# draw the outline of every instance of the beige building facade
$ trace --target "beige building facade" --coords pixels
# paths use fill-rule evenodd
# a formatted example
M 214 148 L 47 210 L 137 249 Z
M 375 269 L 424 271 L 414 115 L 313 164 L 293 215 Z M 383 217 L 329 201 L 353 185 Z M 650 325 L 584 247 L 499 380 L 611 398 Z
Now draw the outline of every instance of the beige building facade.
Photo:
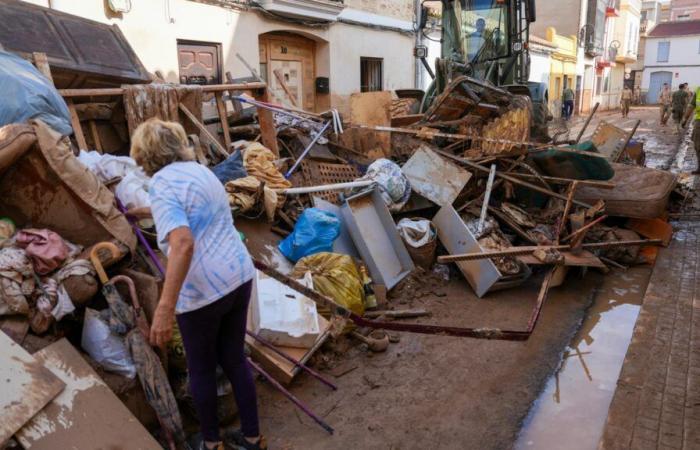
M 346 0 L 342 2 L 327 0 L 262 0 L 255 6 L 246 1 L 218 0 L 23 0 L 35 4 L 100 22 L 117 25 L 148 71 L 160 74 L 167 82 L 223 82 L 252 76 L 247 64 L 268 80 L 277 101 L 288 103 L 292 101 L 280 86 L 281 78 L 300 107 L 319 111 L 333 107 L 345 109 L 350 94 L 364 90 L 390 90 L 414 87 L 415 78 L 413 20 L 413 0 Z

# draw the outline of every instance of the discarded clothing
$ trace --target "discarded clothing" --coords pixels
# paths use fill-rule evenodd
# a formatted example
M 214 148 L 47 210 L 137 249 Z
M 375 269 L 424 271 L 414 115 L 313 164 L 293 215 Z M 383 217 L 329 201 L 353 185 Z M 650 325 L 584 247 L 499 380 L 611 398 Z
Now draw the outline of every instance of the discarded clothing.
M 434 227 L 430 221 L 426 219 L 414 219 L 404 218 L 399 221 L 397 228 L 403 240 L 412 247 L 419 248 L 434 240 L 436 235 Z
M 8 248 L 0 249 L 0 315 L 17 314 L 28 315 L 30 311 L 28 297 L 33 293 L 35 288 L 34 271 L 31 261 L 24 250 L 17 248 L 10 247 Z
M 243 155 L 243 162 L 246 170 L 249 176 L 253 176 L 262 181 L 271 189 L 283 189 L 292 187 L 292 183 L 284 178 L 282 174 L 274 164 L 275 158 L 274 153 L 259 143 L 247 143 Z
M 115 188 L 115 194 L 127 209 L 145 207 L 150 207 L 150 202 L 148 194 L 148 186 L 150 179 L 136 163 L 132 158 L 123 156 L 116 156 L 108 154 L 101 154 L 95 151 L 81 151 L 77 158 L 94 173 L 103 183 L 118 177 L 122 179 Z
M 253 176 L 247 176 L 226 183 L 225 188 L 228 194 L 229 204 L 233 207 L 237 207 L 241 213 L 247 213 L 255 208 L 262 196 L 263 206 L 268 220 L 272 221 L 279 203 L 279 197 L 276 192 L 265 185 L 261 191 L 261 181 Z
M 36 273 L 40 275 L 46 275 L 61 266 L 68 256 L 70 250 L 60 235 L 47 229 L 24 229 L 17 233 L 16 241 L 18 246 L 26 250 L 26 254 L 32 261 Z
M 248 176 L 248 174 L 244 166 L 241 151 L 236 149 L 228 158 L 211 169 L 222 184 L 226 184 L 227 182 Z

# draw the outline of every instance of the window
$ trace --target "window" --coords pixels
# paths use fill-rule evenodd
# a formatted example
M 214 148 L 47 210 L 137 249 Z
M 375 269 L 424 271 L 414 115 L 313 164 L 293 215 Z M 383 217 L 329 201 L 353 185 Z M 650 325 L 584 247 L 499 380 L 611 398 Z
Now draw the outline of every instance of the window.
M 610 78 L 609 74 L 605 76 L 604 87 L 604 89 L 603 89 L 605 93 L 609 92 L 610 84 Z
M 379 91 L 383 90 L 383 58 L 377 58 L 361 57 L 361 92 L 366 92 Z
M 457 19 L 462 41 L 462 51 L 468 60 L 477 62 L 508 57 L 510 50 L 510 45 L 508 32 L 510 24 L 509 19 L 509 7 L 501 0 L 464 0 L 460 2 L 453 2 L 452 7 Z
M 669 60 L 670 46 L 670 42 L 660 42 L 658 43 L 657 52 L 657 62 L 668 62 Z
M 603 80 L 602 76 L 597 76 L 596 79 L 596 95 L 601 95 L 602 86 L 603 84 Z

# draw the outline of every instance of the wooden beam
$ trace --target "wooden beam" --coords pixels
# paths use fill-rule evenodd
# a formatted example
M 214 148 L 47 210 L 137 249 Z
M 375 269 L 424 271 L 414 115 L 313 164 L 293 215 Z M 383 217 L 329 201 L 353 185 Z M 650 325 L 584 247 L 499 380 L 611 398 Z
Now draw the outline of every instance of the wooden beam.
M 65 100 L 70 113 L 71 118 L 71 122 L 76 140 L 79 149 L 85 150 L 89 150 L 77 113 L 73 102 L 70 98 Z
M 179 108 L 185 115 L 199 130 L 202 133 L 213 143 L 216 149 L 220 154 L 224 158 L 228 158 L 229 154 L 221 145 L 219 142 L 199 120 L 194 116 L 195 115 L 181 103 L 178 106 Z
M 264 146 L 272 151 L 276 158 L 280 156 L 276 130 L 273 113 L 267 109 L 257 107 L 258 118 L 261 130 L 261 141 Z M 269 95 L 266 89 L 262 94 L 258 94 L 255 98 L 260 101 L 267 102 L 269 101 Z
M 97 123 L 93 120 L 88 121 L 88 122 L 91 134 L 92 137 L 95 145 L 96 150 L 100 153 L 103 153 L 103 149 L 96 124 Z
M 223 100 L 223 94 L 220 92 L 216 92 L 215 97 L 218 113 L 223 132 L 224 143 L 226 149 L 228 153 L 231 148 L 231 139 L 227 113 L 225 104 Z
M 51 72 L 46 53 L 40 52 L 32 52 L 34 63 L 37 68 L 53 85 L 54 81 Z
M 284 79 L 283 75 L 279 69 L 275 69 L 273 72 L 279 83 L 282 88 L 294 107 L 298 107 L 296 100 L 292 94 Z
M 110 96 L 121 95 L 125 92 L 123 88 L 91 88 L 87 89 L 59 89 L 59 94 L 65 97 L 80 97 L 103 96 Z M 266 83 L 252 82 L 250 83 L 212 85 L 206 85 L 202 86 L 202 92 L 220 92 L 232 90 L 233 91 L 257 91 L 266 88 Z

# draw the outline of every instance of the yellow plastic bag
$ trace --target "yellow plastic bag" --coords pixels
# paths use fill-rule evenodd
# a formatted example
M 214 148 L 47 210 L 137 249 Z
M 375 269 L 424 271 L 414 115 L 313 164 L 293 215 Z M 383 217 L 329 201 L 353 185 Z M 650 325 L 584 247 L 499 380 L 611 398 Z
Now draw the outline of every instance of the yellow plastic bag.
M 329 297 L 339 304 L 362 316 L 364 312 L 364 292 L 360 274 L 354 261 L 350 256 L 326 252 L 322 252 L 301 258 L 295 266 L 291 274 L 291 278 L 302 278 L 306 272 L 311 272 L 314 285 L 314 290 Z

